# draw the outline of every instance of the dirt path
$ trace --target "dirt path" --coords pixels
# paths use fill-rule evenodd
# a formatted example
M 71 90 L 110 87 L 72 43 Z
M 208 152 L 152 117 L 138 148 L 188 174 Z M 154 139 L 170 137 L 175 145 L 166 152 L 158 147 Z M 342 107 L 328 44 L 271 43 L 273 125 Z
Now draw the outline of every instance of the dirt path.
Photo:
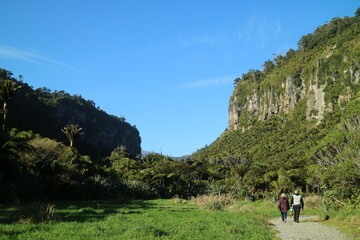
M 317 218 L 317 216 L 304 216 L 300 215 L 300 223 L 295 223 L 291 217 L 288 217 L 287 223 L 282 223 L 281 217 L 274 219 L 270 221 L 273 228 L 279 231 L 277 235 L 280 239 L 293 240 L 303 240 L 307 239 L 310 240 L 314 239 L 319 240 L 347 240 L 351 238 L 345 234 L 334 228 L 330 227 L 324 225 L 319 222 L 314 222 Z

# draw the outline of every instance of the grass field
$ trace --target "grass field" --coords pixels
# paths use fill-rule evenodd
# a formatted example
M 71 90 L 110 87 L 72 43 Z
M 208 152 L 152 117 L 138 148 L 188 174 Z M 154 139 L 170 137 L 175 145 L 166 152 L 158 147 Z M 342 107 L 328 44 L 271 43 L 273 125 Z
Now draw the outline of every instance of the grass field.
M 274 233 L 266 225 L 266 220 L 255 213 L 252 206 L 237 204 L 224 211 L 205 210 L 185 200 L 181 203 L 170 200 L 151 200 L 147 201 L 135 201 L 126 204 L 117 202 L 102 201 L 80 202 L 56 202 L 53 219 L 45 223 L 33 223 L 36 216 L 31 217 L 30 209 L 37 208 L 32 204 L 17 206 L 0 206 L 0 239 L 84 239 L 88 240 L 93 239 L 273 239 Z M 276 213 L 275 209 L 271 210 Z
M 50 218 L 40 210 L 41 203 L 34 203 L 15 205 L 0 205 L 0 240 L 9 239 L 42 239 L 46 240 L 61 239 L 186 239 L 276 239 L 275 233 L 267 224 L 267 220 L 271 218 L 280 217 L 275 204 L 268 201 L 244 202 L 235 202 L 221 210 L 205 210 L 191 201 L 171 199 L 173 200 L 151 200 L 143 201 L 137 200 L 126 203 L 118 201 L 88 201 L 66 202 L 56 202 L 53 214 Z M 356 239 L 360 238 L 360 210 L 342 210 L 328 213 L 330 218 L 326 223 L 352 235 Z M 306 215 L 324 215 L 319 207 L 309 207 L 301 214 Z

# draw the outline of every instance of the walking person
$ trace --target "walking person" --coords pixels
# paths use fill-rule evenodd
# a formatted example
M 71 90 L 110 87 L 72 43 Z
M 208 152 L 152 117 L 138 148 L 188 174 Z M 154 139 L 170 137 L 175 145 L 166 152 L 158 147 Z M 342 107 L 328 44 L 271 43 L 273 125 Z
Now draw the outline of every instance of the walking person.
M 285 223 L 287 219 L 287 213 L 290 208 L 289 206 L 289 202 L 287 198 L 285 193 L 282 193 L 279 200 L 278 207 L 278 208 L 281 213 L 282 222 Z
M 299 194 L 299 190 L 295 190 L 294 195 L 293 194 L 291 200 L 290 204 L 293 206 L 294 212 L 294 222 L 295 222 L 299 223 L 300 209 L 304 210 L 304 203 L 302 195 Z

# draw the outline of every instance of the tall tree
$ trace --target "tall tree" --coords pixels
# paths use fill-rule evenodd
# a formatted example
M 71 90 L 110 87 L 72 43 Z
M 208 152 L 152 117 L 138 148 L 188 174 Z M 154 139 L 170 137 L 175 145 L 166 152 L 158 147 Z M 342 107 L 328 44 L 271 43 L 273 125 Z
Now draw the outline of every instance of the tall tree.
M 358 8 L 357 9 L 355 13 L 355 17 L 360 17 L 360 7 Z
M 272 70 L 275 66 L 274 62 L 270 60 L 268 60 L 262 65 L 263 69 L 263 71 L 266 75 L 267 74 L 272 71 Z
M 72 124 L 67 126 L 60 130 L 66 135 L 70 143 L 69 147 L 73 148 L 74 144 L 75 139 L 84 133 L 82 131 L 83 129 L 78 127 L 78 125 L 74 125 Z
M 17 90 L 22 87 L 16 84 L 16 82 L 12 80 L 7 79 L 3 81 L 0 86 L 0 98 L 3 102 L 3 106 L 2 110 L 3 116 L 3 122 L 2 129 L 4 132 L 5 128 L 6 120 L 8 109 L 8 104 L 10 100 L 10 99 L 15 92 Z

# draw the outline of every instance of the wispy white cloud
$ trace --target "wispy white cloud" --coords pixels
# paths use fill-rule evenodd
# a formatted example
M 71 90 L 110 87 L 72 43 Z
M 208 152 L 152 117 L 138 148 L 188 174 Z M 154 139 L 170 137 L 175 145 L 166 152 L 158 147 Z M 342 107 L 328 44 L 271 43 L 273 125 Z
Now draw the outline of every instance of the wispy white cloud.
M 184 38 L 183 37 L 179 39 L 181 46 L 185 46 L 185 47 L 204 44 L 209 45 L 219 44 L 222 45 L 229 45 L 232 41 L 231 36 L 227 33 L 226 32 L 222 33 L 210 33 L 206 32 L 195 36 Z
M 221 77 L 212 79 L 206 79 L 193 82 L 183 85 L 184 88 L 200 88 L 216 86 L 223 85 L 232 84 L 234 79 L 234 77 L 232 76 L 223 76 L 225 77 Z
M 55 65 L 60 67 L 65 68 L 70 70 L 81 74 L 85 74 L 86 73 L 81 70 L 71 65 L 57 60 L 45 57 L 40 55 L 14 48 L 0 45 L 0 57 L 17 59 L 32 63 L 41 65 L 44 64 L 48 64 Z
M 237 27 L 236 34 L 238 40 L 245 44 L 259 47 L 263 47 L 265 45 L 270 41 L 278 36 L 281 32 L 281 25 L 279 20 L 260 19 L 260 18 L 254 16 L 249 18 L 245 24 Z
M 280 33 L 282 28 L 281 29 L 281 25 L 279 21 L 277 20 L 275 23 L 275 33 L 278 34 Z
M 215 31 L 211 32 L 211 31 L 204 32 L 197 35 L 184 37 L 180 37 L 179 40 L 180 45 L 184 47 L 189 47 L 199 45 L 220 45 L 227 46 L 237 44 L 246 44 L 247 46 L 251 46 L 262 47 L 268 42 L 275 38 L 280 34 L 282 29 L 280 21 L 277 19 L 264 19 L 257 16 L 251 16 L 247 20 L 232 28 L 228 28 Z

